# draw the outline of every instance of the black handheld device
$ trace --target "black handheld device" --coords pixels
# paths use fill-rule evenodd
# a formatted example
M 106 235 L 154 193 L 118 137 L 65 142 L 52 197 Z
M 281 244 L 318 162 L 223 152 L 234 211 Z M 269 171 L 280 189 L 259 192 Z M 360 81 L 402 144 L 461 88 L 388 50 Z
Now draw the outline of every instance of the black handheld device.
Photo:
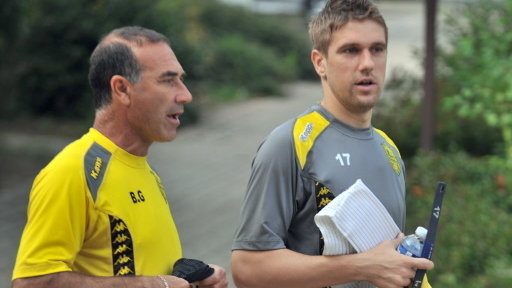
M 425 239 L 421 257 L 431 260 L 433 252 L 439 219 L 440 218 L 443 199 L 445 192 L 446 184 L 442 182 L 438 182 L 434 198 L 432 210 L 427 234 Z M 423 279 L 426 271 L 421 269 L 416 271 L 415 277 L 412 284 L 412 288 L 420 288 L 422 284 Z

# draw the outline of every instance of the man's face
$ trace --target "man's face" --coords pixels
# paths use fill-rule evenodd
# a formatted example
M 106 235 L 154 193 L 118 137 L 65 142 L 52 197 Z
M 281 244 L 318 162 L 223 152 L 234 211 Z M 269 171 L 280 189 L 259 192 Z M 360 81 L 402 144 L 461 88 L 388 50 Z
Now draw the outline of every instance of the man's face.
M 385 77 L 387 54 L 387 45 L 384 27 L 372 20 L 366 20 L 360 21 L 354 20 L 349 22 L 333 33 L 330 45 L 326 56 L 317 51 L 319 55 L 316 61 L 313 53 L 313 60 L 316 69 L 322 80 L 324 87 L 324 104 L 329 111 L 337 111 L 341 113 L 349 113 L 354 116 L 368 114 L 377 101 L 382 91 Z
M 179 116 L 184 112 L 184 104 L 192 101 L 192 96 L 183 82 L 184 71 L 172 50 L 167 44 L 163 43 L 147 43 L 141 47 L 133 47 L 134 53 L 142 68 L 140 80 L 136 83 L 133 83 L 134 93 L 131 97 L 131 102 L 128 112 L 128 120 L 132 128 L 142 141 L 147 143 L 169 141 L 173 140 L 176 136 L 176 132 L 177 128 L 180 124 Z

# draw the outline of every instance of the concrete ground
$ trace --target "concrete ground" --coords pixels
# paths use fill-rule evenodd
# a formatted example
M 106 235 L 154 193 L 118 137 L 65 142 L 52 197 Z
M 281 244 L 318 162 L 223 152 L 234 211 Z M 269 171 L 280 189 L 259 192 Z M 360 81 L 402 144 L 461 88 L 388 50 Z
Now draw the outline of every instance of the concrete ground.
M 169 200 L 176 223 L 180 231 L 185 257 L 201 259 L 206 262 L 222 265 L 230 272 L 229 261 L 231 243 L 238 219 L 239 210 L 249 176 L 251 160 L 260 142 L 276 125 L 301 112 L 307 107 L 321 99 L 321 89 L 318 82 L 309 83 L 301 82 L 286 85 L 286 97 L 257 99 L 207 108 L 203 120 L 199 125 L 180 130 L 177 139 L 171 143 L 155 144 L 150 152 L 150 163 L 159 173 L 167 190 Z M 399 66 L 407 69 L 414 73 L 421 73 L 420 60 L 413 58 L 413 49 L 423 47 L 424 10 L 422 1 L 379 1 L 379 6 L 389 25 L 388 70 Z M 9 287 L 11 274 L 21 233 L 25 220 L 25 214 L 28 195 L 32 180 L 27 178 L 27 182 L 0 190 L 0 287 Z M 71 139 L 58 139 L 56 151 L 63 147 Z M 39 141 L 28 138 L 27 141 Z

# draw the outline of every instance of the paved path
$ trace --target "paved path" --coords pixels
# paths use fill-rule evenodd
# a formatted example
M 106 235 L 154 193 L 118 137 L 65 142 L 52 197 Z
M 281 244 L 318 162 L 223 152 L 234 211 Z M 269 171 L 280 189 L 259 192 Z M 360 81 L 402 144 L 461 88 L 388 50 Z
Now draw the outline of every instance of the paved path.
M 204 118 L 200 125 L 180 130 L 174 142 L 154 145 L 150 153 L 150 161 L 159 173 L 167 190 L 169 199 L 176 222 L 180 231 L 186 257 L 202 259 L 207 262 L 219 264 L 229 269 L 230 246 L 238 217 L 240 204 L 244 193 L 250 170 L 250 164 L 259 143 L 276 125 L 302 111 L 311 104 L 320 100 L 321 92 L 319 83 L 303 83 L 287 84 L 285 97 L 257 99 L 215 107 L 205 107 Z M 380 6 L 389 26 L 389 69 L 400 66 L 419 74 L 419 61 L 413 58 L 412 48 L 422 48 L 423 34 L 423 6 L 421 1 L 405 2 L 381 1 Z M 0 288 L 9 287 L 10 279 L 19 239 L 25 219 L 26 202 L 32 179 L 26 182 L 0 191 Z M 59 143 L 58 150 L 67 143 L 66 139 Z
M 173 214 L 181 234 L 185 257 L 204 259 L 210 263 L 218 263 L 229 268 L 230 247 L 238 217 L 241 202 L 249 176 L 251 160 L 261 140 L 279 123 L 297 114 L 315 101 L 320 100 L 321 90 L 317 83 L 295 83 L 286 88 L 290 96 L 278 99 L 264 98 L 217 108 L 209 114 L 202 125 L 181 131 L 177 139 L 171 143 L 158 144 L 153 147 L 151 161 L 157 168 L 168 192 Z

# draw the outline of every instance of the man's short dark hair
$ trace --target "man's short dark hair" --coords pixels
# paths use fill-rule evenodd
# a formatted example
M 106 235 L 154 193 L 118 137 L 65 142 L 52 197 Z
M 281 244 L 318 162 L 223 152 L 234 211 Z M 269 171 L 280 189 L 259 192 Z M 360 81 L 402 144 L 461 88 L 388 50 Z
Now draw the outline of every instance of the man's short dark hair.
M 313 49 L 316 49 L 327 56 L 327 51 L 331 41 L 333 33 L 352 20 L 357 20 L 361 21 L 366 20 L 371 20 L 381 25 L 385 29 L 386 43 L 388 33 L 387 26 L 384 19 L 380 13 L 376 5 L 370 0 L 329 0 L 321 12 L 313 18 L 309 24 L 309 34 L 313 45 Z
M 124 77 L 133 83 L 139 82 L 140 78 L 141 67 L 132 51 L 130 45 L 142 47 L 145 43 L 155 43 L 164 42 L 170 44 L 167 37 L 153 30 L 136 26 L 128 26 L 113 30 L 102 38 L 90 57 L 90 65 L 88 78 L 92 91 L 95 108 L 99 109 L 111 103 L 112 97 L 110 87 L 110 80 L 115 75 L 119 75 Z

